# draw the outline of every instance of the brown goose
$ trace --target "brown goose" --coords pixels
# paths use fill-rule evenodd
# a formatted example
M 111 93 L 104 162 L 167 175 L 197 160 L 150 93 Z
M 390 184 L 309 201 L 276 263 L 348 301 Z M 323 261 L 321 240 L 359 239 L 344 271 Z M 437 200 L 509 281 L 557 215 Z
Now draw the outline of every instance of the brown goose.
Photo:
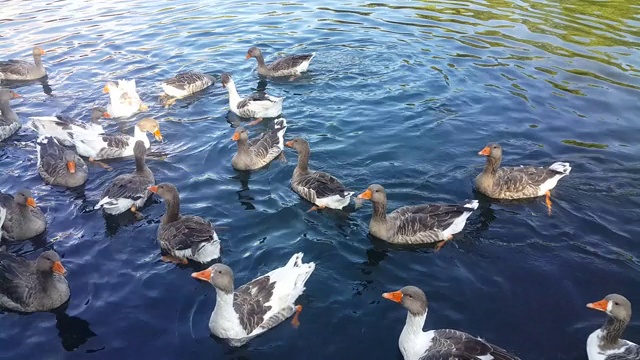
M 193 72 L 182 72 L 184 73 L 179 73 L 173 77 L 162 82 L 161 86 L 165 94 L 161 98 L 165 106 L 168 107 L 175 103 L 176 99 L 183 98 L 203 90 L 207 88 L 215 83 L 215 78 L 208 74 Z
M 230 111 L 243 118 L 256 118 L 248 125 L 254 125 L 260 122 L 265 118 L 274 118 L 278 116 L 282 113 L 283 98 L 271 96 L 264 93 L 255 93 L 242 99 L 238 93 L 235 84 L 231 75 L 224 72 L 221 76 L 221 85 L 228 90 Z
M 454 359 L 485 360 L 518 360 L 519 358 L 503 349 L 484 340 L 458 330 L 446 329 L 423 331 L 428 309 L 428 302 L 426 296 L 422 290 L 414 286 L 407 286 L 397 291 L 383 294 L 384 298 L 400 304 L 408 310 L 406 322 L 399 339 L 399 348 L 405 360 L 450 360 Z
M 36 203 L 30 191 L 25 189 L 16 193 L 15 197 L 11 195 L 0 192 L 0 207 L 6 209 L 6 217 L 2 227 L 3 232 L 1 236 L 10 241 L 21 241 L 29 239 L 41 234 L 46 230 L 46 220 L 44 215 L 40 209 L 36 206 Z
M 35 262 L 24 259 L 5 252 L 0 252 L 0 307 L 14 311 L 28 313 L 53 310 L 66 302 L 70 296 L 70 288 L 64 276 L 66 272 L 57 253 L 50 250 L 42 253 Z
M 192 274 L 192 277 L 211 283 L 216 288 L 216 304 L 209 322 L 210 331 L 216 336 L 227 340 L 231 346 L 242 346 L 253 338 L 263 333 L 279 324 L 289 317 L 295 314 L 292 325 L 299 326 L 298 315 L 303 307 L 295 304 L 295 300 L 305 291 L 305 284 L 315 268 L 315 263 L 302 263 L 303 253 L 296 253 L 285 266 L 276 269 L 234 290 L 234 276 L 232 270 L 224 264 L 215 264 L 203 271 Z
M 385 190 L 381 185 L 373 184 L 357 198 L 370 200 L 373 204 L 373 212 L 368 231 L 374 236 L 393 244 L 424 244 L 442 241 L 436 248 L 440 248 L 457 233 L 463 230 L 466 220 L 479 205 L 478 200 L 469 200 L 457 205 L 449 205 L 429 204 L 401 207 L 387 215 L 387 199 Z
M 259 137 L 249 140 L 247 130 L 241 127 L 237 128 L 231 140 L 237 141 L 238 147 L 237 153 L 232 157 L 232 165 L 235 170 L 253 170 L 261 168 L 265 166 L 282 153 L 284 146 L 284 139 L 283 137 L 287 127 L 285 118 L 279 118 L 274 123 L 275 125 L 274 129 L 268 130 Z
M 71 188 L 79 186 L 85 183 L 88 177 L 88 168 L 82 158 L 73 151 L 60 145 L 54 136 L 42 136 L 37 139 L 37 151 L 38 161 L 37 166 L 39 174 L 47 184 Z
M 630 321 L 631 315 L 631 304 L 624 296 L 616 294 L 609 294 L 604 299 L 597 302 L 587 304 L 587 307 L 593 309 L 605 312 L 608 316 L 601 328 L 595 331 L 588 337 L 587 344 L 588 360 L 635 360 L 640 359 L 640 346 L 634 343 L 620 338 Z
M 308 165 L 310 150 L 308 142 L 301 138 L 296 138 L 285 143 L 286 146 L 295 149 L 298 154 L 298 163 L 294 171 L 291 182 L 292 189 L 302 197 L 315 205 L 309 211 L 327 208 L 341 209 L 348 205 L 354 192 L 348 190 L 333 176 L 325 172 L 309 170 Z
M 287 56 L 280 58 L 268 65 L 265 64 L 264 58 L 260 49 L 254 46 L 249 49 L 245 58 L 246 59 L 255 58 L 258 64 L 258 73 L 263 76 L 271 77 L 292 76 L 299 76 L 301 73 L 306 72 L 312 59 L 315 55 L 315 53 Z
M 46 71 L 42 63 L 41 56 L 45 54 L 45 51 L 40 47 L 34 47 L 32 52 L 34 60 L 34 64 L 21 60 L 16 60 L 0 61 L 0 80 L 34 80 L 46 76 Z
M 477 154 L 479 155 L 488 156 L 484 170 L 475 178 L 475 184 L 478 191 L 492 198 L 499 199 L 516 199 L 536 197 L 546 195 L 546 203 L 551 214 L 550 190 L 555 187 L 559 179 L 569 174 L 571 170 L 570 164 L 565 162 L 556 162 L 547 168 L 527 166 L 513 167 L 500 167 L 502 156 L 502 147 L 498 144 L 494 143 L 490 143 Z
M 21 97 L 18 94 L 10 90 L 4 89 L 0 89 L 0 141 L 1 141 L 11 136 L 17 132 L 22 126 L 17 115 L 11 108 L 10 104 L 10 100 Z
M 186 264 L 189 259 L 202 263 L 207 263 L 220 257 L 220 242 L 212 224 L 208 221 L 198 216 L 180 214 L 180 201 L 178 192 L 174 185 L 165 183 L 149 187 L 149 191 L 157 194 L 166 201 L 166 212 L 161 221 L 157 235 L 162 251 L 170 255 L 162 257 L 164 261 Z

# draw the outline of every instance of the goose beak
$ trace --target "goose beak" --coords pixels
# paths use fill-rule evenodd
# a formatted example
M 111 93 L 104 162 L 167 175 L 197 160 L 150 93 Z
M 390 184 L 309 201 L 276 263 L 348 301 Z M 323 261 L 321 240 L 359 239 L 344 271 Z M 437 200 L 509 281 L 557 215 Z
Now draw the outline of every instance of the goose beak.
M 237 132 L 235 132 L 232 138 L 233 141 L 238 141 L 240 137 L 240 134 Z
M 35 199 L 31 197 L 27 199 L 26 203 L 29 207 L 36 208 L 36 203 Z
M 104 112 L 103 115 L 104 118 L 111 118 L 111 116 L 108 112 Z
M 160 129 L 156 129 L 153 133 L 154 136 L 156 140 L 161 141 L 163 140 L 162 133 L 161 135 Z
M 12 98 L 19 98 L 22 96 L 14 92 L 12 96 Z
M 371 190 L 367 189 L 367 190 L 357 196 L 357 198 L 362 199 L 370 200 L 372 196 L 372 194 Z
M 190 275 L 194 278 L 206 281 L 210 281 L 212 273 L 212 270 L 210 269 L 206 269 L 204 270 L 199 272 L 193 273 Z
M 41 49 L 41 53 L 40 51 L 41 55 L 45 55 L 46 53 L 47 52 L 43 49 Z
M 75 161 L 71 161 L 67 162 L 67 167 L 70 173 L 73 174 L 76 172 L 76 165 Z
M 250 59 L 252 57 L 251 54 L 247 53 L 246 57 L 245 55 L 245 60 Z
M 158 189 L 158 187 L 159 186 L 156 185 L 148 187 L 147 191 L 148 190 L 151 191 L 153 193 L 157 193 Z
M 293 148 L 293 141 L 287 141 L 285 144 L 286 147 Z
M 103 88 L 103 93 L 108 93 L 110 92 L 109 87 L 110 86 L 105 85 Z
M 384 298 L 393 301 L 397 303 L 401 303 L 402 301 L 403 295 L 401 291 L 394 291 L 396 292 L 383 293 L 382 296 Z
M 491 152 L 489 147 L 484 147 L 479 153 L 478 151 L 478 155 L 487 156 L 489 156 Z
M 603 300 L 596 302 L 590 303 L 586 305 L 589 308 L 605 312 L 607 312 L 609 303 L 609 301 L 603 299 Z
M 55 273 L 62 275 L 66 274 L 66 269 L 65 269 L 60 261 L 55 261 L 52 267 L 52 271 Z

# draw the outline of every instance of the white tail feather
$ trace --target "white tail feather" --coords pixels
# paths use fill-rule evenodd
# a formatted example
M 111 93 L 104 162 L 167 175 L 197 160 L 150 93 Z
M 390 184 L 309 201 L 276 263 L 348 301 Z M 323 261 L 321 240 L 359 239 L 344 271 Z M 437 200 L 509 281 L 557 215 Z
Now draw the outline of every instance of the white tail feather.
M 557 162 L 548 167 L 550 170 L 562 173 L 566 175 L 568 175 L 570 172 L 572 168 L 571 168 L 569 163 L 563 162 Z

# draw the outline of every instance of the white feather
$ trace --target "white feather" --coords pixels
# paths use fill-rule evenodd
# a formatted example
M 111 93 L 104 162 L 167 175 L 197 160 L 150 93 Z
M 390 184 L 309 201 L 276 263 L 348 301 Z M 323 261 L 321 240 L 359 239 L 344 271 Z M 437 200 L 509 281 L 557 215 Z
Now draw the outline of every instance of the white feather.
M 350 201 L 351 197 L 355 192 L 346 192 L 344 198 L 339 195 L 333 195 L 328 197 L 322 198 L 316 198 L 316 205 L 330 208 L 335 209 L 341 209 L 348 205 Z
M 216 232 L 215 234 L 215 230 L 213 234 L 214 239 L 211 241 L 205 244 L 193 255 L 191 249 L 183 250 L 179 250 L 175 251 L 175 255 L 180 258 L 186 258 L 202 263 L 207 263 L 211 261 L 220 257 L 220 242 Z
M 548 191 L 552 189 L 556 186 L 558 181 L 563 177 L 569 174 L 571 170 L 570 164 L 563 162 L 556 162 L 549 167 L 549 169 L 560 173 L 558 174 L 544 182 L 544 183 L 540 185 L 538 195 L 544 195 Z
M 471 215 L 474 210 L 478 208 L 479 204 L 478 200 L 472 200 L 466 203 L 465 202 L 465 206 L 473 210 L 463 212 L 459 217 L 455 219 L 453 223 L 446 229 L 442 231 L 444 235 L 449 236 L 461 232 L 466 224 L 466 219 Z

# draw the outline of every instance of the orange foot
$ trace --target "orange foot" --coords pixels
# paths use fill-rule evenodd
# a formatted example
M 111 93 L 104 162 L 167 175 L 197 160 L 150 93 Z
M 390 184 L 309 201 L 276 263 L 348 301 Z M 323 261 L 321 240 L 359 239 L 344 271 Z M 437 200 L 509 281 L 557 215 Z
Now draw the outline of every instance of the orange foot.
M 552 203 L 550 199 L 550 192 L 548 191 L 545 193 L 546 197 L 546 201 L 545 201 L 548 208 L 548 214 L 550 217 L 552 208 Z
M 253 126 L 259 123 L 264 119 L 260 118 L 256 118 L 255 120 L 248 123 L 249 126 Z
M 299 317 L 299 315 L 303 308 L 301 305 L 297 305 L 295 308 L 296 308 L 296 311 L 291 323 L 294 328 L 298 328 L 300 324 Z
M 172 263 L 178 264 L 182 264 L 184 265 L 188 264 L 188 260 L 187 259 L 183 259 L 169 255 L 165 255 L 161 257 L 162 261 Z
M 311 208 L 306 212 L 311 212 L 324 209 L 326 207 L 324 206 L 314 206 Z
M 453 236 L 451 235 L 449 235 L 448 238 L 442 241 L 436 245 L 435 250 L 436 252 L 440 250 L 447 242 L 453 238 Z

